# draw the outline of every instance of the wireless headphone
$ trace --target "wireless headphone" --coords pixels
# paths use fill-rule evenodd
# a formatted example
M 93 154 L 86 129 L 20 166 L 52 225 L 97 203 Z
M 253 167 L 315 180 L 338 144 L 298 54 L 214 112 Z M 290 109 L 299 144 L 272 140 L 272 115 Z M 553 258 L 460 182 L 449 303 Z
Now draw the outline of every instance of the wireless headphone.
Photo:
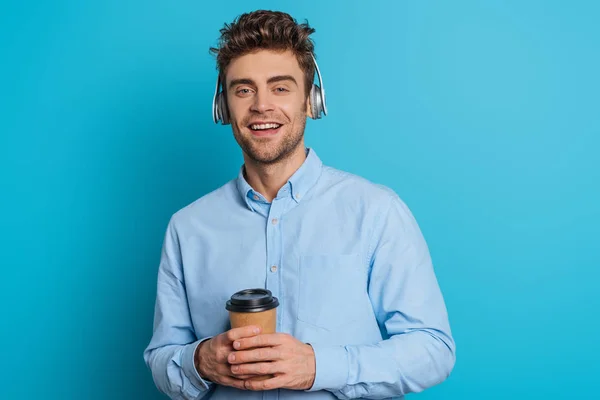
M 314 55 L 312 56 L 319 82 L 319 86 L 313 83 L 309 95 L 312 114 L 313 119 L 321 119 L 321 113 L 327 115 L 325 92 L 319 68 Z M 226 125 L 230 123 L 228 110 L 225 97 L 222 91 L 219 91 L 221 85 L 220 74 L 217 79 L 217 81 L 212 108 L 213 112 L 213 120 L 216 124 L 220 121 L 222 125 Z

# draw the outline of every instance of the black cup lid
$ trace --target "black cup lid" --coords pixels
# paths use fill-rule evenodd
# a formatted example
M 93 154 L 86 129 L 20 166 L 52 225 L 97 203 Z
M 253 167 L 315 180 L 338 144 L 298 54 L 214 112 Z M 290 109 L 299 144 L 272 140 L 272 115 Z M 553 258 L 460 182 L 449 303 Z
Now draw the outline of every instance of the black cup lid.
M 241 312 L 257 312 L 266 311 L 275 308 L 279 305 L 278 299 L 272 295 L 272 291 L 265 289 L 247 289 L 234 293 L 226 304 L 226 308 L 228 311 Z

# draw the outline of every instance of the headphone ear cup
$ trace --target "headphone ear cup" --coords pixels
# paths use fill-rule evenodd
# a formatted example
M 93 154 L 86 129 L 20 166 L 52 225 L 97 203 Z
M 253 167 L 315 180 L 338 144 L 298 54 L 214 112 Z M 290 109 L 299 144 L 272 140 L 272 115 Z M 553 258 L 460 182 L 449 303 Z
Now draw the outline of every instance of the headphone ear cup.
M 217 100 L 217 115 L 222 124 L 225 125 L 229 124 L 229 116 L 227 106 L 225 99 L 225 97 L 221 91 L 218 95 Z
M 319 87 L 315 84 L 313 84 L 310 93 L 310 101 L 312 116 L 313 119 L 321 119 L 322 103 L 321 92 Z
M 220 119 L 219 114 L 218 95 L 216 92 L 213 98 L 212 110 L 212 114 L 214 123 L 218 123 Z

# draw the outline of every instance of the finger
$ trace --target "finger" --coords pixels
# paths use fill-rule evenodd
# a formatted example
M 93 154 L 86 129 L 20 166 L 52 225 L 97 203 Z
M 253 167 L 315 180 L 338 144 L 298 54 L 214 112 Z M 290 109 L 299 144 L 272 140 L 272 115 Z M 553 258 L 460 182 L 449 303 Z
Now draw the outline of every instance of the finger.
M 255 378 L 259 375 L 238 375 L 232 374 L 228 376 L 230 376 L 240 380 L 245 380 L 253 378 Z
M 259 347 L 263 347 L 280 345 L 287 339 L 287 335 L 280 333 L 275 333 L 273 334 L 261 334 L 256 336 L 244 338 L 240 338 L 234 341 L 233 344 L 234 349 L 241 350 Z
M 246 326 L 232 329 L 226 332 L 225 333 L 225 337 L 227 341 L 232 342 L 242 338 L 246 338 L 254 336 L 260 333 L 261 329 L 259 326 L 249 325 L 251 326 Z
M 227 360 L 230 364 L 239 364 L 256 362 L 263 361 L 274 361 L 282 359 L 281 351 L 279 349 L 270 347 L 263 347 L 250 350 L 235 352 L 230 353 Z
M 220 364 L 216 366 L 215 370 L 218 375 L 225 376 L 236 377 L 236 375 L 232 373 L 230 364 Z M 242 378 L 237 378 L 240 379 Z
M 231 367 L 229 364 L 219 364 L 216 368 L 217 373 L 222 376 L 227 376 L 242 380 L 254 377 L 256 377 L 256 375 L 248 374 L 236 374 L 232 372 Z
M 239 375 L 266 375 L 278 373 L 282 373 L 283 364 L 276 362 L 261 362 L 259 363 L 252 363 L 237 365 L 233 365 L 231 368 L 232 373 L 236 376 Z
M 268 379 L 264 380 L 244 380 L 245 389 L 249 390 L 258 391 L 278 389 L 283 387 L 285 380 L 284 375 L 280 375 L 273 378 Z
M 230 377 L 230 376 L 225 375 L 220 377 L 220 384 L 232 387 L 243 390 L 245 390 L 245 382 L 244 380 Z

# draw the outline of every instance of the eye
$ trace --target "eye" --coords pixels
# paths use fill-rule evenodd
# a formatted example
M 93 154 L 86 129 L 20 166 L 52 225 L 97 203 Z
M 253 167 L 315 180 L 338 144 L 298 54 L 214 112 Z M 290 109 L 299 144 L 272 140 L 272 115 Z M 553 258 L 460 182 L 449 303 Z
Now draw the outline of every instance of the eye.
M 241 88 L 236 91 L 236 94 L 241 96 L 245 96 L 251 93 L 251 89 L 247 88 Z
M 282 93 L 289 92 L 289 90 L 287 88 L 283 87 L 279 87 L 275 88 L 275 90 L 277 93 Z

